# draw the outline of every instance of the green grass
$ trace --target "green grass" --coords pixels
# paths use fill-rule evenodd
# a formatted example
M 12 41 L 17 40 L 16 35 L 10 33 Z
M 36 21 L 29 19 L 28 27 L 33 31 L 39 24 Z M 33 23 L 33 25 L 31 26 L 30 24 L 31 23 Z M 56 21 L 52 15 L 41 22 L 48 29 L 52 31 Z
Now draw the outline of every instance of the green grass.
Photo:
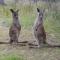
M 8 54 L 10 55 L 4 55 L 6 56 L 2 55 L 0 58 L 0 60 L 24 60 L 22 56 L 18 56 L 13 54 Z

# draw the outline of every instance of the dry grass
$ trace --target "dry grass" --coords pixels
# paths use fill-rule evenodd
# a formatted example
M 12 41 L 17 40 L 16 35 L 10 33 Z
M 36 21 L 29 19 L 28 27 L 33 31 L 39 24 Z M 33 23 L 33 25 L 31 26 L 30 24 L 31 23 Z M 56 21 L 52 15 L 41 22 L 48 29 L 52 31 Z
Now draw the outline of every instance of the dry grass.
M 11 54 L 18 56 L 22 56 L 21 57 L 25 59 L 23 60 L 60 60 L 60 48 L 56 48 L 58 47 L 54 48 L 51 47 L 47 48 L 49 47 L 39 48 L 41 49 L 35 48 L 29 48 L 29 46 L 19 46 L 18 44 L 18 46 L 6 44 L 1 44 L 0 47 L 0 57 L 4 58 L 2 57 L 7 56 Z M 19 41 L 26 41 L 24 40 L 30 41 L 34 41 L 35 39 L 31 31 L 32 30 L 23 30 L 22 29 L 21 34 L 19 38 Z M 1 32 L 0 37 L 1 38 L 0 41 L 9 41 L 8 30 L 8 28 L 0 27 L 0 34 Z

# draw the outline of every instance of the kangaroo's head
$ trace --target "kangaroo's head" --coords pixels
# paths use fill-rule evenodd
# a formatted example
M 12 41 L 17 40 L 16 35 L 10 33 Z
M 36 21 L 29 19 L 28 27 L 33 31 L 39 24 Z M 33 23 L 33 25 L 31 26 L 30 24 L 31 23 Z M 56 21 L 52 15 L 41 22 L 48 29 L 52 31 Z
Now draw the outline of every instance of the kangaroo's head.
M 15 10 L 11 9 L 10 10 L 12 13 L 12 15 L 14 19 L 18 19 L 18 11 L 20 10 L 13 11 Z
M 40 20 L 44 20 L 43 19 L 44 12 L 45 10 L 37 8 L 38 16 Z

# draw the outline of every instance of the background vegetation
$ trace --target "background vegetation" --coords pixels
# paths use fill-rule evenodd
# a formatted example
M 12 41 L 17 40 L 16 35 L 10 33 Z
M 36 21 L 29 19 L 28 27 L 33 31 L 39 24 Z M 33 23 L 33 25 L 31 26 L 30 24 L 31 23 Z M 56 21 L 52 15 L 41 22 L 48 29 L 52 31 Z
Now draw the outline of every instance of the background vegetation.
M 17 9 L 21 10 L 19 11 L 19 18 L 21 18 L 19 19 L 22 25 L 22 28 L 24 28 L 24 29 L 32 29 L 32 27 L 35 20 L 36 19 L 37 12 L 36 9 L 37 7 L 45 9 L 45 16 L 44 16 L 44 26 L 45 26 L 46 32 L 54 34 L 56 37 L 60 39 L 59 37 L 60 37 L 60 6 L 59 7 L 60 3 L 59 0 L 55 1 L 55 0 L 48 0 L 48 1 L 47 0 L 39 1 L 39 0 L 38 1 L 35 1 L 35 0 L 30 1 L 29 0 L 28 1 L 27 0 L 24 2 L 24 0 L 23 1 L 19 0 L 17 2 L 14 0 L 14 1 L 10 1 L 8 0 L 7 5 L 6 6 L 4 5 L 2 6 L 2 5 L 0 5 L 0 25 L 7 26 L 9 27 L 11 24 L 12 23 L 12 16 L 11 13 L 9 9 L 10 9 L 12 8 L 16 10 Z M 20 2 L 20 3 L 17 3 Z M 11 2 L 13 2 L 11 3 Z M 10 3 L 9 2 L 10 2 Z M 9 4 L 8 4 L 9 3 Z

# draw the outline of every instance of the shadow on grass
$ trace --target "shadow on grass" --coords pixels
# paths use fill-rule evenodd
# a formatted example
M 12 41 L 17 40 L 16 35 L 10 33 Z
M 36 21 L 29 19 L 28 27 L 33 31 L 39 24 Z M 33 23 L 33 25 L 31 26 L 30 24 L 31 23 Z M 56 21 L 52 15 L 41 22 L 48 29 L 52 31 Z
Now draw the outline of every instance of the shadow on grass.
M 38 45 L 37 44 L 29 43 L 29 41 L 24 41 L 20 42 L 16 43 L 18 44 L 14 43 L 16 46 L 27 46 L 28 44 L 29 48 L 38 48 Z M 57 47 L 60 48 L 60 45 L 56 46 L 55 44 L 55 46 L 51 46 L 47 44 L 45 44 L 41 47 L 39 48 L 53 48 Z M 0 42 L 0 44 L 10 44 L 10 42 Z M 11 45 L 13 45 L 12 43 Z

